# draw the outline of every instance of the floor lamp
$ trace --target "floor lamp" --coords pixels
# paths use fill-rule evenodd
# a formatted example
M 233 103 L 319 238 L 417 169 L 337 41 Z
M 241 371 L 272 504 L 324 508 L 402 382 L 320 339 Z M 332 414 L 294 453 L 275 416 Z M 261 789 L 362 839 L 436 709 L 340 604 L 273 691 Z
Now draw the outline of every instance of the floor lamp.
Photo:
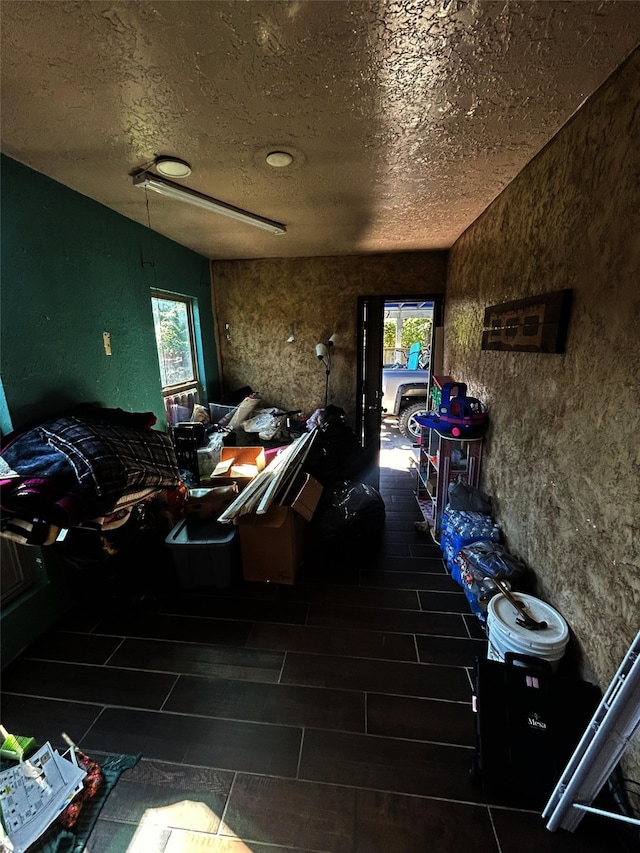
M 324 407 L 326 410 L 328 403 L 328 398 L 329 382 L 331 370 L 331 354 L 334 343 L 334 336 L 332 336 L 326 344 L 322 343 L 317 343 L 315 350 L 318 360 L 322 362 L 325 368 L 325 396 Z

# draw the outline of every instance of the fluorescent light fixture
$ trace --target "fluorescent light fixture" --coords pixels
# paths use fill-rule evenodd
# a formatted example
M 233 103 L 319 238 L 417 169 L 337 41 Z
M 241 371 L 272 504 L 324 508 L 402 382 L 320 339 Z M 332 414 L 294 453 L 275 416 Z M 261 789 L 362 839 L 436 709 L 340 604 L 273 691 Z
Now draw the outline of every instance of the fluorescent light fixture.
M 189 188 L 187 188 L 147 172 L 141 172 L 133 177 L 134 186 L 148 189 L 170 198 L 188 203 L 205 210 L 225 216 L 247 224 L 266 230 L 275 235 L 286 233 L 286 226 L 282 224 L 259 216 L 223 202 L 209 197 Z

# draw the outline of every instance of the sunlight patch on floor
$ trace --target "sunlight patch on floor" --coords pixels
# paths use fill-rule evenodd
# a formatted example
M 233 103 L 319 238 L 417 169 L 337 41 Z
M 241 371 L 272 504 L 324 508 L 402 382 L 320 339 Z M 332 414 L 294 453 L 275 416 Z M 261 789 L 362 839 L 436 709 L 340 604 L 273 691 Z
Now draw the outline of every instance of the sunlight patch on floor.
M 388 450 L 383 448 L 380 451 L 380 468 L 389 469 L 406 472 L 412 470 L 416 463 L 416 458 L 412 447 L 407 443 L 407 447 L 396 447 Z
M 381 427 L 379 463 L 381 469 L 387 469 L 403 472 L 412 471 L 417 462 L 419 448 L 413 444 L 415 440 L 407 438 L 400 433 L 397 424 L 397 419 L 388 418 L 383 420 Z
M 152 853 L 160 850 L 164 853 L 253 853 L 253 848 L 237 837 L 223 837 L 216 834 L 220 826 L 220 818 L 206 804 L 199 802 L 186 800 L 158 808 L 150 808 L 146 810 L 125 853 Z
M 238 838 L 225 838 L 209 835 L 202 835 L 192 831 L 181 830 L 172 832 L 167 846 L 162 849 L 162 853 L 253 853 L 253 848 Z M 152 853 L 148 849 L 147 853 Z

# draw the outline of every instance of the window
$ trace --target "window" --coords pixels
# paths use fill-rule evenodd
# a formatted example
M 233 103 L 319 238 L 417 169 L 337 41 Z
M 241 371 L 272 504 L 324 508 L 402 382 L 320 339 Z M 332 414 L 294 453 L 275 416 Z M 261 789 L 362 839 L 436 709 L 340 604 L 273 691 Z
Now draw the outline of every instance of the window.
M 194 300 L 182 296 L 154 291 L 152 295 L 152 307 L 163 393 L 165 397 L 184 392 L 198 392 L 199 382 L 194 316 Z

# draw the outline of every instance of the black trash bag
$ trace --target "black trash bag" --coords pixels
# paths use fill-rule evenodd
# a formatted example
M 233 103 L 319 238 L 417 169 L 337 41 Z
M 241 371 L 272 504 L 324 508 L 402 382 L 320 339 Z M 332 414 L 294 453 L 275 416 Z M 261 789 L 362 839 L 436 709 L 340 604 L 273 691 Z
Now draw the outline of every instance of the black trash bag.
M 325 487 L 337 481 L 355 480 L 365 467 L 365 458 L 363 450 L 355 434 L 346 422 L 344 409 L 331 405 L 320 411 L 316 427 L 318 433 L 305 460 L 305 470 Z
M 247 397 L 254 393 L 253 392 L 250 386 L 244 386 L 243 387 L 233 390 L 221 396 L 220 403 L 226 406 L 237 406 Z
M 466 512 L 477 512 L 483 514 L 490 515 L 492 511 L 492 500 L 489 495 L 470 485 L 460 479 L 449 484 L 448 491 L 448 502 L 451 509 Z
M 154 502 L 146 501 L 133 507 L 130 517 L 122 527 L 107 531 L 78 527 L 70 528 L 64 541 L 55 545 L 66 568 L 67 579 L 77 603 L 91 607 L 96 612 L 119 612 L 141 601 L 175 593 L 174 571 L 170 551 L 165 545 L 166 529 L 165 522 L 154 510 Z
M 341 481 L 324 490 L 320 504 L 315 513 L 311 523 L 312 531 L 321 543 L 333 545 L 339 544 L 344 546 L 375 541 L 378 534 L 382 534 L 385 518 L 385 506 L 383 498 L 377 490 L 368 484 L 351 481 Z

